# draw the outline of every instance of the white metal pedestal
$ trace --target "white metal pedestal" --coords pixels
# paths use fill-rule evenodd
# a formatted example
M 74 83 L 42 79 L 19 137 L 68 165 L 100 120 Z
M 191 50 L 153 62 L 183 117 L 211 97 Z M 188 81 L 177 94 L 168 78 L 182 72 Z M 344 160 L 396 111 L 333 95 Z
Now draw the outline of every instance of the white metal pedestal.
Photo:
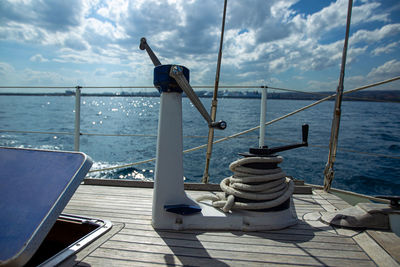
M 275 212 L 266 212 L 234 211 L 229 213 L 225 213 L 220 210 L 213 207 L 209 204 L 199 203 L 189 197 L 184 191 L 183 170 L 183 157 L 182 153 L 183 149 L 182 132 L 182 98 L 181 93 L 173 92 L 162 92 L 161 97 L 157 146 L 157 157 L 154 182 L 152 217 L 152 224 L 155 229 L 173 229 L 177 230 L 190 229 L 215 230 L 243 230 L 248 231 L 281 229 L 297 223 L 297 218 L 292 210 L 292 204 L 289 209 Z M 199 207 L 203 210 L 200 212 L 189 215 L 182 215 L 165 211 L 165 205 L 189 205 Z

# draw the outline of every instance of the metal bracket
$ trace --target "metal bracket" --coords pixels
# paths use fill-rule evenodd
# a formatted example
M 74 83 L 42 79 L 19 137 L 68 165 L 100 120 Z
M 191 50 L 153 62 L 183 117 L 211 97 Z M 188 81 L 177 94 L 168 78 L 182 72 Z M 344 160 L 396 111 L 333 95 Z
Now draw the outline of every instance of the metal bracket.
M 377 196 L 374 197 L 384 199 L 390 200 L 390 207 L 394 209 L 400 209 L 400 196 L 386 196 L 381 195 Z

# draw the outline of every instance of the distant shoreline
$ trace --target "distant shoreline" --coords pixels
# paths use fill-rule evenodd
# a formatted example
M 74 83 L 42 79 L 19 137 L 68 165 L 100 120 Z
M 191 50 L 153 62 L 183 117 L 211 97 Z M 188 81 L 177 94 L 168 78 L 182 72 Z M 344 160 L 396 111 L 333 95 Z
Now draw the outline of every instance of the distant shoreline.
M 400 90 L 386 90 L 384 91 L 365 91 L 352 93 L 351 95 L 345 95 L 342 100 L 349 101 L 386 101 L 390 102 L 395 101 L 395 102 L 400 101 Z M 268 99 L 289 100 L 318 100 L 330 95 L 334 94 L 334 92 L 326 92 L 306 93 L 308 94 L 286 92 L 284 93 L 274 93 L 268 93 L 267 97 Z M 128 93 L 130 92 L 114 93 L 81 93 L 81 97 L 159 97 L 160 93 L 156 92 L 136 92 Z M 218 98 L 234 98 L 257 99 L 261 98 L 261 93 L 256 91 L 252 92 L 243 92 L 239 91 L 229 92 L 225 91 L 219 93 Z M 63 93 L 18 93 L 0 92 L 0 96 L 75 96 L 75 91 L 67 91 Z M 212 96 L 208 91 L 200 91 L 196 94 L 201 98 L 211 98 Z

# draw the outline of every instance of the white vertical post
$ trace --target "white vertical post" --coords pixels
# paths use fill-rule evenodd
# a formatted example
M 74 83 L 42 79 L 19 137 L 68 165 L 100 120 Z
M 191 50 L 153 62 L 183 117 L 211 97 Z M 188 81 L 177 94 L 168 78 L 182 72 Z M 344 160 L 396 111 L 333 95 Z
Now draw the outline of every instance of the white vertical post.
M 264 145 L 265 137 L 265 132 L 266 114 L 267 95 L 267 86 L 263 86 L 262 89 L 261 103 L 260 120 L 259 142 L 259 146 L 261 149 Z
M 156 162 L 154 182 L 152 217 L 152 224 L 155 229 L 172 229 L 176 223 L 176 214 L 165 211 L 165 205 L 184 204 L 197 206 L 196 202 L 189 198 L 184 191 L 183 168 L 182 113 L 182 94 L 177 92 L 161 92 L 157 143 Z
M 80 108 L 81 88 L 80 86 L 76 86 L 75 101 L 75 119 L 74 138 L 74 149 L 75 151 L 79 151 L 80 143 Z

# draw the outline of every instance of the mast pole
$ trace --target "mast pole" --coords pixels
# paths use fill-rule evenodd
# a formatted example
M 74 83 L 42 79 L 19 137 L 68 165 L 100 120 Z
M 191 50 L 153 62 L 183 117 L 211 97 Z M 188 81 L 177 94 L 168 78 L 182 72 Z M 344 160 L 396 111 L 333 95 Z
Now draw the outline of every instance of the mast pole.
M 339 83 L 337 88 L 335 102 L 335 106 L 333 116 L 329 146 L 329 151 L 328 160 L 325 167 L 324 174 L 324 190 L 329 191 L 331 187 L 332 182 L 334 178 L 334 171 L 333 166 L 335 162 L 338 142 L 339 128 L 340 126 L 341 108 L 342 99 L 344 86 L 343 87 L 344 81 L 345 69 L 347 52 L 349 35 L 351 18 L 352 9 L 352 5 L 353 1 L 349 0 L 348 5 L 347 22 L 346 27 L 345 40 L 343 49 L 341 67 Z
M 212 102 L 211 107 L 211 117 L 212 121 L 215 121 L 216 117 L 218 99 L 217 101 L 220 74 L 220 70 L 222 57 L 223 37 L 224 35 L 225 21 L 227 4 L 227 0 L 224 1 L 224 6 L 222 24 L 221 34 L 217 65 L 216 75 L 214 89 Z M 207 146 L 206 159 L 205 167 L 202 180 L 203 183 L 208 183 L 209 177 L 209 169 L 210 161 L 212 153 L 212 149 L 214 136 L 214 128 L 210 127 L 209 129 Z

